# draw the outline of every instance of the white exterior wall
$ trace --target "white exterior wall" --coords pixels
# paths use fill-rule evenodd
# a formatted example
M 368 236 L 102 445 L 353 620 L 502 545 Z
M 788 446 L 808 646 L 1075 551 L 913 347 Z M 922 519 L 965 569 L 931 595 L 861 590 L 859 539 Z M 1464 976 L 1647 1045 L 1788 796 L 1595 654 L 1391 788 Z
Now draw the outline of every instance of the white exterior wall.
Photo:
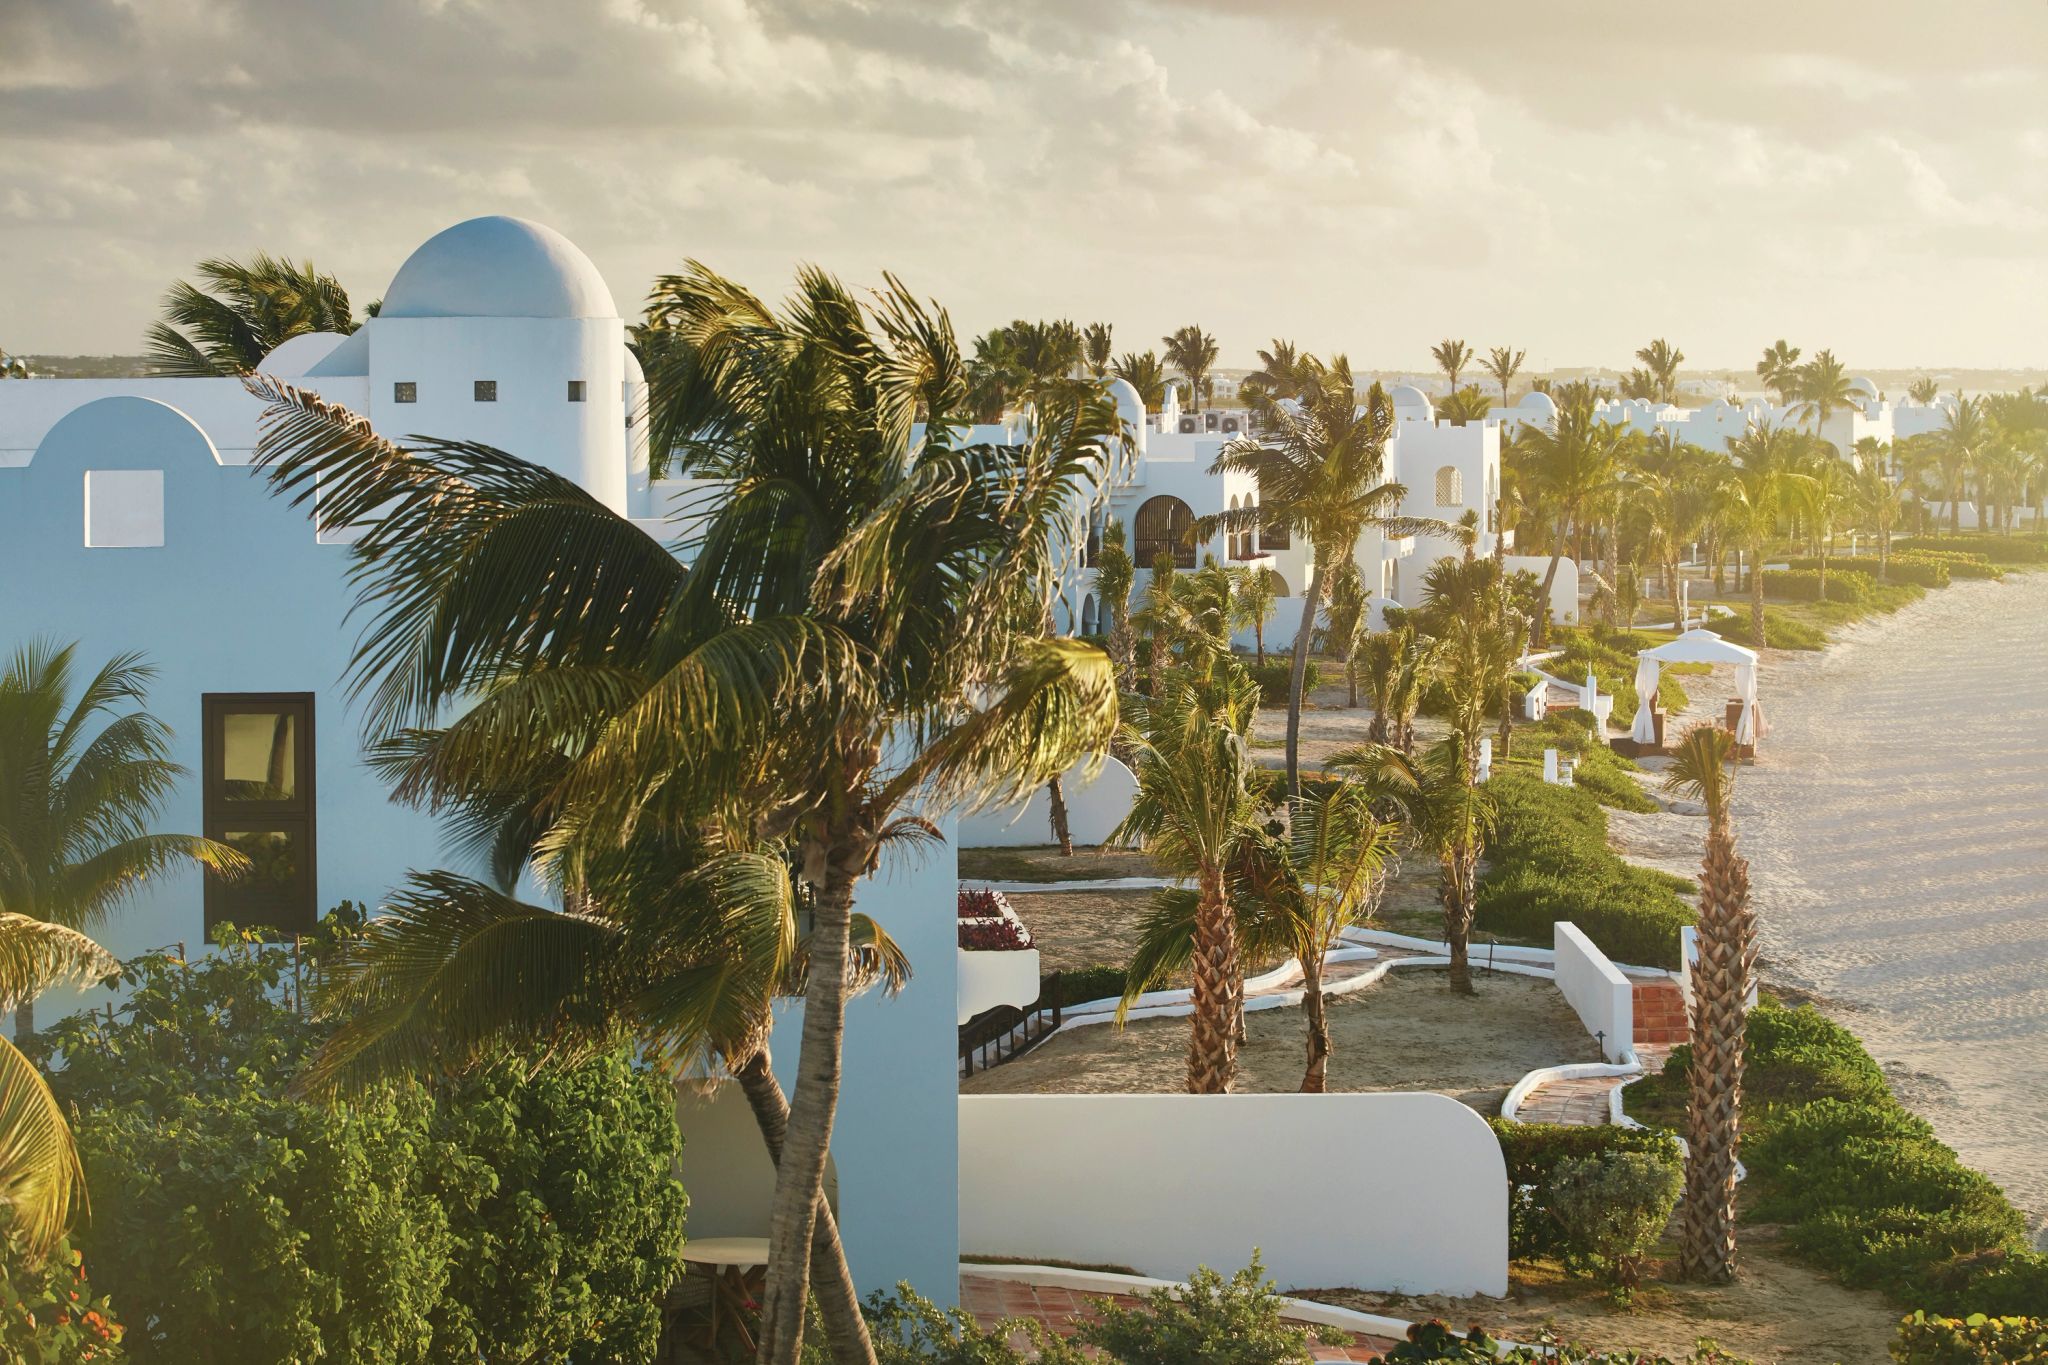
M 961 1249 L 1026 1262 L 1048 1258 L 1127 1264 L 1148 1275 L 1180 1280 L 1203 1264 L 1228 1274 L 1259 1249 L 1269 1272 L 1283 1289 L 1336 1284 L 1413 1293 L 1505 1295 L 1507 1287 L 1507 1177 L 1498 1141 L 1480 1115 L 1445 1095 L 1414 1093 L 1299 1095 L 973 1095 L 959 1098 Z M 1399 1172 L 1399 1179 L 1372 1179 L 1373 1172 Z
M 1585 1025 L 1589 1036 L 1599 1035 L 1606 1060 L 1617 1063 L 1633 1051 L 1632 989 L 1628 980 L 1576 925 L 1561 920 L 1554 925 L 1556 984 Z
M 1100 845 L 1128 814 L 1136 797 L 1137 782 L 1127 765 L 1110 755 L 1091 778 L 1086 774 L 1086 763 L 1074 765 L 1062 779 L 1062 791 L 1068 807 L 1070 833 L 1077 845 Z M 1019 806 L 980 812 L 960 818 L 959 836 L 962 847 L 1010 847 L 1043 846 L 1054 842 L 1051 830 L 1049 792 L 1039 787 Z

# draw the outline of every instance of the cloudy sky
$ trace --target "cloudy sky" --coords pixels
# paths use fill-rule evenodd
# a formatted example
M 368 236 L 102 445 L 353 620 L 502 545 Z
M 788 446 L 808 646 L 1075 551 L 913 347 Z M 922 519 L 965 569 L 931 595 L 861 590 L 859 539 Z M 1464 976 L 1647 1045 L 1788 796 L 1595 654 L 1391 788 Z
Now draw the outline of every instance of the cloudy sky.
M 588 249 L 629 313 L 654 274 L 693 256 L 772 294 L 808 259 L 862 283 L 894 269 L 974 331 L 1018 315 L 1110 320 L 1122 351 L 1193 320 L 1217 334 L 1228 366 L 1278 334 L 1371 368 L 1421 367 L 1439 337 L 1526 346 L 1535 365 L 1620 364 L 1651 335 L 1671 336 L 1698 365 L 1747 365 L 1772 337 L 1833 348 L 1856 367 L 2048 364 L 2048 4 L 2043 0 L 1669 5 L 1328 0 L 969 0 L 0 0 L 0 346 L 33 352 L 133 351 L 165 285 L 203 256 L 267 250 L 310 258 L 368 301 L 418 241 L 464 216 L 501 211 L 550 222 Z

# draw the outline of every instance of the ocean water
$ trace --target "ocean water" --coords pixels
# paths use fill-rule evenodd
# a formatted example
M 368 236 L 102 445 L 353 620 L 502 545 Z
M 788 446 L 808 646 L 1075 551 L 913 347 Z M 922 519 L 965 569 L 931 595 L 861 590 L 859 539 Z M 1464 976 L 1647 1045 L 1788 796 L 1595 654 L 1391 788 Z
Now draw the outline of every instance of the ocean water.
M 1734 798 L 1741 850 L 1751 859 L 1767 973 L 1812 991 L 1865 1041 L 1902 1098 L 1972 1165 L 1997 1179 L 2040 1229 L 2048 1218 L 2048 572 L 1999 582 L 1958 584 L 1890 617 L 1857 626 L 1823 654 L 1775 655 L 1761 669 L 1761 700 L 1771 729 L 1759 763 L 1741 771 Z

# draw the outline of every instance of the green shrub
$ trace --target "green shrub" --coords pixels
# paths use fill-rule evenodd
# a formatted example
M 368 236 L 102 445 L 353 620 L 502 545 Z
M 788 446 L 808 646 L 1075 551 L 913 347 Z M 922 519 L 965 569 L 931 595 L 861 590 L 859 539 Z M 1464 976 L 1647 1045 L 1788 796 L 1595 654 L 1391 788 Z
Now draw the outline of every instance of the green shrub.
M 1546 1331 L 1535 1343 L 1507 1350 L 1481 1329 L 1474 1326 L 1468 1334 L 1460 1335 L 1440 1320 L 1412 1324 L 1405 1339 L 1378 1359 L 1387 1362 L 1436 1362 L 1451 1365 L 1494 1365 L 1495 1361 L 1516 1365 L 1636 1365 L 1750 1365 L 1746 1362 L 1722 1352 L 1714 1342 L 1704 1340 L 1682 1361 L 1635 1351 L 1595 1351 L 1569 1343 L 1560 1343 Z
M 1575 782 L 1604 806 L 1645 813 L 1654 812 L 1660 808 L 1630 774 L 1641 769 L 1633 760 L 1618 755 L 1596 731 L 1591 713 L 1576 709 L 1551 715 L 1539 722 L 1518 724 L 1512 734 L 1513 763 L 1526 763 L 1540 772 L 1542 750 L 1552 747 L 1575 760 Z
M 1823 601 L 1821 576 L 1817 570 L 1766 570 L 1762 573 L 1765 596 L 1782 600 Z M 1864 575 L 1853 573 L 1830 573 L 1826 579 L 1825 601 L 1858 605 L 1868 602 L 1871 596 L 1871 580 Z
M 1584 1158 L 1568 1158 L 1556 1164 L 1542 1196 L 1562 1230 L 1563 1259 L 1568 1271 L 1598 1274 L 1624 1295 L 1639 1283 L 1641 1259 L 1655 1243 L 1678 1200 L 1683 1178 L 1678 1155 L 1668 1148 L 1651 1152 L 1610 1152 Z
M 942 1310 L 905 1283 L 899 1283 L 894 1294 L 872 1294 L 863 1307 L 879 1365 L 1024 1365 L 1028 1359 L 1043 1365 L 1084 1365 L 1086 1355 L 1037 1321 L 1005 1319 L 984 1329 L 962 1309 Z M 831 1365 L 832 1357 L 823 1328 L 813 1310 L 811 1330 L 806 1330 L 802 1356 L 803 1365 Z M 1029 1355 L 1012 1344 L 1013 1337 L 1026 1342 Z
M 1906 546 L 1913 553 L 1934 552 L 1955 552 L 1976 556 L 1990 563 L 2006 565 L 2032 565 L 2048 563 L 2048 541 L 2036 536 L 2023 537 L 1979 532 L 1953 535 L 1913 536 Z
M 106 1294 L 95 1295 L 83 1263 L 82 1253 L 62 1240 L 40 1264 L 32 1265 L 10 1251 L 0 1266 L 0 1359 L 38 1365 L 77 1365 L 120 1361 L 125 1354 L 120 1346 L 126 1332 Z
M 1292 660 L 1287 657 L 1271 657 L 1266 664 L 1244 663 L 1245 667 L 1260 689 L 1262 706 L 1283 707 L 1287 704 L 1291 680 Z M 1321 666 L 1314 658 L 1307 660 L 1304 681 L 1304 698 L 1312 693 L 1321 683 Z
M 1903 1322 L 1890 1350 L 1891 1359 L 1899 1365 L 2048 1365 L 2048 1317 L 1988 1317 L 1980 1312 L 1964 1319 L 1933 1317 L 1917 1311 Z
M 525 1079 L 525 1066 L 507 1059 L 440 1088 L 393 1084 L 331 1108 L 288 1098 L 285 1085 L 325 1030 L 283 1000 L 294 975 L 290 949 L 237 941 L 189 964 L 159 953 L 126 964 L 129 1000 L 112 1014 L 77 1014 L 50 1030 L 43 1045 L 64 1058 L 53 1087 L 74 1112 L 96 1216 L 79 1240 L 130 1326 L 127 1347 L 136 1360 L 438 1362 L 533 1358 L 617 1362 L 652 1359 L 659 1337 L 658 1299 L 679 1272 L 684 1201 L 670 1174 L 680 1146 L 667 1089 L 618 1054 Z
M 1606 846 L 1606 814 L 1588 790 L 1550 785 L 1518 767 L 1496 773 L 1487 786 L 1496 803 L 1496 829 L 1485 853 L 1489 868 L 1479 883 L 1477 924 L 1480 929 L 1529 942 L 1550 943 L 1556 920 L 1574 921 L 1609 956 L 1621 962 L 1670 968 L 1678 965 L 1678 929 L 1694 921 L 1693 911 L 1677 896 L 1690 882 L 1624 862 Z
M 1099 1318 L 1082 1324 L 1073 1336 L 1076 1343 L 1096 1349 L 1121 1365 L 1184 1365 L 1198 1361 L 1206 1365 L 1291 1365 L 1309 1362 L 1311 1340 L 1337 1345 L 1347 1340 L 1339 1333 L 1315 1335 L 1282 1322 L 1281 1302 L 1255 1251 L 1250 1264 L 1227 1279 L 1206 1267 L 1198 1268 L 1183 1287 L 1148 1291 L 1138 1306 L 1126 1307 L 1107 1302 L 1098 1303 Z
M 1564 1254 L 1567 1246 L 1565 1231 L 1550 1200 L 1553 1177 L 1559 1165 L 1622 1154 L 1647 1155 L 1663 1160 L 1675 1160 L 1677 1150 L 1670 1134 L 1656 1130 L 1605 1125 L 1589 1126 L 1520 1123 L 1496 1117 L 1488 1120 L 1501 1146 L 1510 1190 L 1510 1251 L 1515 1259 Z
M 1940 559 L 1900 554 L 1893 554 L 1885 566 L 1885 578 L 1887 582 L 1913 584 L 1927 588 L 1941 588 L 1950 585 L 1951 565 Z M 1831 582 L 1836 573 L 1850 573 L 1873 582 L 1879 577 L 1880 566 L 1878 556 L 1867 555 L 1850 558 L 1831 556 L 1827 562 Z M 1802 557 L 1789 560 L 1788 566 L 1792 571 L 1819 571 L 1821 561 L 1816 557 Z
M 1127 979 L 1127 969 L 1123 966 L 1098 964 L 1074 969 L 1063 969 L 1060 973 L 1063 1005 L 1067 1006 L 1122 996 Z M 1050 973 L 1041 976 L 1040 994 L 1043 999 L 1050 986 Z
M 1710 628 L 1724 639 L 1752 647 L 1766 647 L 1789 650 L 1818 651 L 1826 647 L 1828 637 L 1821 628 L 1766 606 L 1765 617 L 1765 642 L 1756 641 L 1749 611 L 1741 607 L 1734 617 L 1722 617 L 1712 622 Z

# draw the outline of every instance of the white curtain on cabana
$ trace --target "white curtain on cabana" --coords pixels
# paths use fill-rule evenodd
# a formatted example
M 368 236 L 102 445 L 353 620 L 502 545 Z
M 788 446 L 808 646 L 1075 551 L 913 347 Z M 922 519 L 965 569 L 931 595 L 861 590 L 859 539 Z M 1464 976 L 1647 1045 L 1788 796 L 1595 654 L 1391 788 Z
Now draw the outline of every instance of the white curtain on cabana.
M 1664 645 L 1640 652 L 1636 681 L 1639 703 L 1631 728 L 1632 738 L 1640 743 L 1654 743 L 1655 735 L 1650 700 L 1657 689 L 1661 665 L 1667 663 L 1701 663 L 1734 666 L 1742 707 L 1735 735 L 1739 743 L 1756 744 L 1762 728 L 1758 704 L 1757 666 L 1759 657 L 1757 651 L 1726 641 L 1712 631 L 1696 627 Z

